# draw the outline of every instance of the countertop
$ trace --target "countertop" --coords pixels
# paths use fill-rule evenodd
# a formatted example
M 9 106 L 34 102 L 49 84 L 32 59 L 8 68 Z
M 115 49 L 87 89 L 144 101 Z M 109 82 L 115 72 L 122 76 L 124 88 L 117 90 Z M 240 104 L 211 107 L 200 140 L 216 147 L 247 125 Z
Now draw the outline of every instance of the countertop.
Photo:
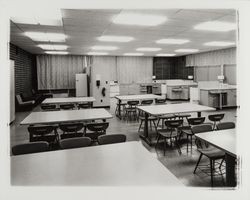
M 237 86 L 235 85 L 227 85 L 229 86 L 224 86 L 216 87 L 212 86 L 214 87 L 204 87 L 198 89 L 202 90 L 226 90 L 237 89 Z

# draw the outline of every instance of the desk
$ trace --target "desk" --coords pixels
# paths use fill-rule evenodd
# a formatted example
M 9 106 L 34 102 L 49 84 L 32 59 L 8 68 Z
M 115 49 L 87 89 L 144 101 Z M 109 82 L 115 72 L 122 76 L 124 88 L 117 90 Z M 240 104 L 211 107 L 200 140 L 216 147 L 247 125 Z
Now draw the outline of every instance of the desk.
M 227 186 L 235 187 L 236 185 L 235 169 L 236 149 L 236 136 L 235 129 L 230 129 L 226 130 L 216 131 L 203 133 L 195 134 L 196 137 L 204 141 L 205 141 L 219 149 L 223 151 L 225 151 L 226 171 L 226 182 Z
M 11 185 L 18 185 L 30 186 L 35 185 L 62 185 L 71 186 L 75 185 L 96 186 L 127 186 L 136 185 L 141 186 L 146 185 L 183 186 L 177 178 L 155 158 L 138 142 L 127 142 L 117 144 L 94 146 L 75 149 L 55 151 L 40 153 L 15 156 L 11 156 Z
M 160 105 L 142 106 L 138 106 L 138 109 L 143 111 L 144 113 L 145 111 L 145 120 L 144 131 L 144 135 L 140 135 L 141 138 L 144 139 L 150 146 L 151 142 L 150 139 L 148 137 L 148 119 L 149 115 L 159 116 L 162 115 L 169 114 L 182 113 L 186 113 L 197 112 L 199 118 L 201 116 L 201 112 L 204 111 L 213 111 L 216 109 L 209 107 L 195 104 L 187 103 L 181 103 L 179 104 L 168 104 Z
M 41 124 L 54 124 L 62 122 L 83 121 L 95 120 L 102 119 L 107 119 L 112 118 L 112 116 L 109 112 L 102 108 L 98 108 L 100 109 L 92 109 L 72 110 L 58 111 L 38 112 L 33 112 L 28 115 L 20 124 L 22 125 Z
M 139 100 L 139 101 L 144 100 L 153 100 L 162 98 L 161 96 L 152 94 L 147 94 L 143 95 L 120 95 L 115 97 L 118 101 L 118 113 L 117 118 L 118 116 L 121 120 L 121 105 L 122 101 L 126 101 Z
M 67 98 L 47 98 L 41 103 L 44 104 L 57 104 L 72 103 L 76 104 L 77 103 L 91 102 L 92 104 L 95 100 L 95 98 L 93 97 L 69 97 Z

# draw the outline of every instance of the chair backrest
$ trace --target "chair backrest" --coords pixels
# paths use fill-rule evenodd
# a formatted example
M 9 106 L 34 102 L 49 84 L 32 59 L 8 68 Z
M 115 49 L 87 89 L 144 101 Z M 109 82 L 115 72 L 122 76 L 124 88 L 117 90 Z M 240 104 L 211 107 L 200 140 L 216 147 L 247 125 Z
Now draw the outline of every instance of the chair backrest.
M 34 142 L 22 144 L 16 145 L 12 147 L 12 154 L 15 155 L 27 154 L 31 153 L 35 153 L 47 151 L 49 150 L 49 146 L 48 142 L 42 141 L 40 142 Z
M 127 103 L 130 107 L 134 107 L 138 105 L 139 103 L 139 101 L 128 101 Z
M 158 104 L 164 104 L 166 101 L 166 99 L 155 99 L 155 103 Z
M 206 132 L 213 131 L 212 125 L 210 124 L 201 124 L 203 125 L 198 125 L 191 127 L 191 129 L 193 133 L 194 134 Z M 209 146 L 208 143 L 205 142 L 197 138 L 196 137 L 195 143 L 198 148 L 207 148 Z
M 41 105 L 41 109 L 46 111 L 47 110 L 56 110 L 56 105 L 54 104 L 43 104 L 45 105 Z
M 87 129 L 91 131 L 98 132 L 105 132 L 109 125 L 109 123 L 107 122 L 101 122 L 97 123 L 90 123 L 86 125 Z
M 77 148 L 90 146 L 91 142 L 91 139 L 88 137 L 80 137 L 78 138 L 71 138 L 60 140 L 60 145 L 61 149 L 64 149 Z
M 211 121 L 221 121 L 224 117 L 225 114 L 223 113 L 219 114 L 208 115 L 208 119 Z
M 75 107 L 74 104 L 61 104 L 60 107 L 61 109 L 68 110 L 73 109 Z
M 114 134 L 110 135 L 102 135 L 98 137 L 98 144 L 102 145 L 106 144 L 121 143 L 126 141 L 126 135 L 120 134 Z
M 153 100 L 142 100 L 141 103 L 141 105 L 149 105 L 153 103 Z
M 64 132 L 69 132 L 69 133 L 73 132 L 77 132 L 81 130 L 84 126 L 83 123 L 61 123 L 63 124 L 59 124 L 59 128 Z
M 52 133 L 52 130 L 53 132 L 56 128 L 55 126 L 43 125 L 41 126 L 29 126 L 28 128 L 28 132 L 33 135 L 40 135 L 40 136 Z
M 233 122 L 224 122 L 217 124 L 217 130 L 220 130 L 231 129 L 235 128 L 235 123 Z
M 176 128 L 180 127 L 183 123 L 183 120 L 181 119 L 177 119 L 179 120 L 167 120 L 165 121 L 165 125 L 170 128 Z
M 205 117 L 199 117 L 195 118 L 188 118 L 187 120 L 190 126 L 191 124 L 192 126 L 195 125 L 199 125 L 203 123 L 204 123 L 205 119 Z
M 93 107 L 90 105 L 92 104 L 88 102 L 86 103 L 80 103 L 78 104 L 78 108 L 80 108 L 87 109 Z

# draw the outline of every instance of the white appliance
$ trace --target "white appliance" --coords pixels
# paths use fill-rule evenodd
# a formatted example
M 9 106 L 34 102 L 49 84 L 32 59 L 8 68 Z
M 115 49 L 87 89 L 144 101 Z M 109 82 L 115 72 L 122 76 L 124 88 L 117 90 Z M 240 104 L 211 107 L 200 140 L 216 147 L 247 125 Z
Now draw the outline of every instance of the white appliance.
M 87 88 L 88 88 L 87 85 L 87 74 L 82 73 L 80 74 L 76 74 L 76 96 L 79 97 L 86 97 L 88 95 Z

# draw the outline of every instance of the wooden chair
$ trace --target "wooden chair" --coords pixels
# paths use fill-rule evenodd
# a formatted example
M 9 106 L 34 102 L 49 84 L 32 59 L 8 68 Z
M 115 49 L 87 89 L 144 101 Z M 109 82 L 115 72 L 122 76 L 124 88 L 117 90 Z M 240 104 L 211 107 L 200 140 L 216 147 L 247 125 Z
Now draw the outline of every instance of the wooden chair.
M 170 140 L 171 147 L 172 147 L 173 139 L 175 140 L 175 145 L 177 146 L 179 154 L 181 154 L 181 150 L 178 143 L 178 138 L 180 133 L 179 130 L 179 126 L 180 128 L 184 120 L 167 120 L 166 119 L 165 124 L 167 128 L 165 129 L 158 129 L 157 132 L 158 134 L 156 146 L 159 142 L 159 141 L 162 137 L 164 140 L 164 155 L 165 155 L 167 139 Z
M 110 144 L 117 143 L 121 143 L 126 141 L 126 135 L 120 134 L 112 134 L 110 135 L 103 135 L 99 136 L 97 140 L 99 142 L 97 143 L 101 145 Z
M 61 104 L 60 107 L 60 109 L 65 110 L 72 110 L 76 107 L 75 106 L 74 104 Z
M 83 129 L 84 126 L 83 123 L 73 122 L 71 123 L 63 123 L 59 124 L 59 130 L 60 128 L 63 132 L 60 136 L 61 139 L 77 137 L 82 137 L 84 135 L 84 131 L 80 131 Z
M 78 148 L 90 146 L 91 143 L 91 139 L 88 137 L 80 137 L 78 138 L 69 138 L 61 140 L 60 140 L 59 144 L 60 144 L 61 149 L 65 149 Z
M 208 115 L 208 119 L 213 122 L 213 130 L 215 130 L 217 122 L 219 122 L 223 119 L 225 114 L 223 113 L 219 114 Z
M 98 136 L 106 134 L 106 131 L 109 125 L 109 123 L 107 122 L 99 122 L 95 123 L 90 123 L 86 125 L 86 129 L 92 132 L 86 132 L 85 135 L 86 136 L 91 138 L 93 142 L 97 141 Z
M 92 108 L 92 103 L 91 102 L 88 102 L 84 103 L 79 103 L 78 105 L 78 109 L 88 109 Z
M 12 154 L 15 155 L 28 154 L 33 153 L 37 153 L 47 151 L 49 150 L 49 146 L 48 142 L 42 141 L 38 142 L 34 142 L 22 144 L 19 144 L 12 147 Z
M 57 111 L 61 109 L 57 108 L 55 104 L 44 104 L 40 106 L 43 111 Z
M 166 104 L 166 100 L 168 99 L 155 99 L 155 104 Z
M 130 120 L 135 119 L 133 120 L 137 120 L 138 116 L 137 118 L 137 105 L 139 105 L 139 101 L 128 101 L 127 104 L 128 105 L 125 110 L 125 115 L 127 119 L 127 121 Z
M 200 154 L 199 158 L 197 162 L 193 173 L 195 174 L 201 160 L 202 156 L 206 156 L 209 160 L 210 164 L 210 171 L 211 181 L 211 185 L 213 188 L 213 177 L 215 166 L 215 161 L 219 160 L 223 160 L 225 157 L 225 153 L 222 151 L 214 147 L 209 146 L 208 144 L 196 138 L 196 140 L 197 150 L 198 150 Z M 199 125 L 192 127 L 192 131 L 194 134 L 206 132 L 213 131 L 212 125 L 208 124 L 202 124 L 204 125 Z M 221 168 L 221 165 L 220 166 Z

